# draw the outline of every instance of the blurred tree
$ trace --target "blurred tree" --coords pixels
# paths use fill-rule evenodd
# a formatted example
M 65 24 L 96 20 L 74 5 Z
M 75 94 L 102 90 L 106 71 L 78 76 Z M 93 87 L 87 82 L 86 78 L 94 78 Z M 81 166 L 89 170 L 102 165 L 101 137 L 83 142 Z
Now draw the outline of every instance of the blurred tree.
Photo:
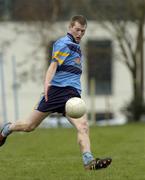
M 95 8 L 98 6 L 94 6 L 94 0 L 89 0 L 90 2 L 89 4 L 87 0 L 82 0 L 83 5 L 87 10 L 92 18 L 99 22 L 107 30 L 108 30 L 117 41 L 120 49 L 122 53 L 122 57 L 117 57 L 117 60 L 124 63 L 128 69 L 131 75 L 132 79 L 133 95 L 132 99 L 129 103 L 125 109 L 130 118 L 131 119 L 136 121 L 140 120 L 141 116 L 145 113 L 144 98 L 144 43 L 144 36 L 145 14 L 145 1 L 143 0 L 136 1 L 132 0 L 128 0 L 122 4 L 121 0 L 119 3 L 116 0 L 108 1 L 103 0 L 104 4 L 109 2 L 108 6 L 107 11 L 103 8 L 103 12 L 101 8 Z M 136 38 L 132 34 L 130 30 L 130 25 L 132 21 L 135 24 L 137 29 Z M 123 11 L 118 11 L 120 6 Z
M 120 49 L 122 53 L 122 57 L 116 57 L 125 64 L 131 74 L 132 79 L 133 93 L 132 102 L 128 105 L 127 109 L 131 114 L 133 120 L 139 120 L 144 110 L 144 99 L 143 95 L 144 89 L 144 63 L 143 59 L 144 39 L 144 29 L 143 31 L 145 20 L 145 0 L 139 0 L 138 1 L 132 0 L 81 0 L 80 1 L 74 0 L 67 0 L 69 1 L 61 0 L 11 0 L 11 7 L 10 13 L 12 21 L 20 22 L 27 25 L 31 24 L 29 31 L 34 43 L 38 42 L 38 46 L 31 55 L 35 55 L 38 50 L 40 51 L 42 50 L 46 52 L 46 60 L 48 60 L 48 48 L 52 35 L 48 33 L 48 29 L 51 29 L 52 33 L 54 30 L 52 24 L 58 21 L 67 19 L 71 16 L 75 14 L 86 14 L 89 20 L 95 20 L 100 23 L 103 27 L 109 31 L 117 41 Z M 31 65 L 32 72 L 31 75 L 33 79 L 43 79 L 35 76 L 40 74 L 36 72 L 41 71 L 39 63 L 32 62 Z M 129 26 L 130 26 L 130 21 L 136 24 L 137 29 L 136 37 L 132 37 Z M 3 2 L 7 2 L 1 0 L 1 7 L 5 7 Z M 23 72 L 25 77 L 29 73 Z M 23 33 L 25 30 L 20 32 L 17 28 L 18 33 Z M 47 67 L 46 63 L 43 67 Z M 110 22 L 108 23 L 102 23 L 104 22 Z M 10 0 L 7 0 L 8 3 Z
M 9 19 L 10 15 L 10 14 L 11 10 L 10 12 L 11 6 L 11 0 L 0 0 L 0 20 L 5 20 Z
M 57 22 L 61 13 L 61 0 L 12 0 L 13 4 L 11 12 L 11 20 L 15 22 L 22 24 L 22 28 L 16 28 L 15 31 L 20 34 L 22 34 L 26 32 L 30 35 L 29 43 L 32 43 L 32 46 L 35 47 L 32 52 L 25 56 L 23 62 L 19 63 L 19 66 L 25 66 L 28 60 L 29 62 L 29 71 L 27 70 L 20 71 L 19 74 L 20 79 L 26 80 L 31 79 L 38 82 L 42 81 L 43 75 L 44 77 L 44 72 L 48 66 L 49 52 L 49 48 L 51 48 L 52 34 L 50 34 L 48 30 L 50 30 L 54 33 L 53 24 Z M 38 56 L 39 52 L 43 52 L 45 61 L 39 62 L 41 61 L 37 61 L 41 58 L 39 57 Z M 33 56 L 34 61 L 29 61 L 29 59 Z
M 61 5 L 60 0 L 24 0 L 12 0 L 13 2 L 12 19 L 16 21 L 28 21 L 26 22 L 42 21 L 53 22 L 57 20 L 61 11 Z

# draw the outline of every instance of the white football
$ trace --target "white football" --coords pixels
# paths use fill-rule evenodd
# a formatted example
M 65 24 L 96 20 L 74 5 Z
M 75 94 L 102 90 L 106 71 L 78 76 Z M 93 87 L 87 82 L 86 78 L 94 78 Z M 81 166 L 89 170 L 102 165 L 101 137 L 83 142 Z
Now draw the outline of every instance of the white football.
M 79 118 L 83 116 L 86 112 L 86 105 L 84 101 L 80 98 L 76 97 L 72 97 L 74 98 L 71 98 L 66 102 L 65 109 L 67 115 L 72 118 Z

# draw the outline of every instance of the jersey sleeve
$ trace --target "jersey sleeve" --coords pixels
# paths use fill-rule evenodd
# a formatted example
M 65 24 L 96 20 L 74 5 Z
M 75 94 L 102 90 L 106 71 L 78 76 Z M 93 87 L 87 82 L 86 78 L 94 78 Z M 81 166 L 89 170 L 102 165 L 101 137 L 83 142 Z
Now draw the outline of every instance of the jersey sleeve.
M 59 64 L 57 65 L 62 65 L 67 57 L 70 55 L 70 51 L 68 47 L 66 46 L 68 45 L 62 44 L 54 44 L 52 53 L 52 57 L 51 62 L 56 62 Z

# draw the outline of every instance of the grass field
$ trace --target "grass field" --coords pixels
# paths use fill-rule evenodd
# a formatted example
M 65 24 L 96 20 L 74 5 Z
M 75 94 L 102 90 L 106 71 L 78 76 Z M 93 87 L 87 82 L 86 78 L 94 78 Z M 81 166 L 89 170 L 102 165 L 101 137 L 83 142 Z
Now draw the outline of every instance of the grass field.
M 145 124 L 131 124 L 127 125 L 114 127 L 90 127 L 91 132 L 90 134 L 92 145 L 92 152 L 98 157 L 111 156 L 113 159 L 112 165 L 109 168 L 97 171 L 84 171 L 82 164 L 82 160 L 80 154 L 78 146 L 76 142 L 76 133 L 73 128 L 67 129 L 62 128 L 56 129 L 38 129 L 31 133 L 17 133 L 13 134 L 8 138 L 7 142 L 4 146 L 0 148 L 0 179 L 5 180 L 98 180 L 145 180 Z

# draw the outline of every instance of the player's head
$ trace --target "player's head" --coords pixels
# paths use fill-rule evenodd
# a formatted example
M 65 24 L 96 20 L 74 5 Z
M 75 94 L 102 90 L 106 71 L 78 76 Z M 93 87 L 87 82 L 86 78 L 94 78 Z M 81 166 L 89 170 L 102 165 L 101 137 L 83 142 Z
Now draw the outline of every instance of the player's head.
M 87 27 L 87 21 L 85 17 L 81 15 L 75 15 L 77 16 L 73 16 L 71 19 L 69 26 L 69 33 L 72 34 L 76 42 L 79 43 L 84 35 Z

